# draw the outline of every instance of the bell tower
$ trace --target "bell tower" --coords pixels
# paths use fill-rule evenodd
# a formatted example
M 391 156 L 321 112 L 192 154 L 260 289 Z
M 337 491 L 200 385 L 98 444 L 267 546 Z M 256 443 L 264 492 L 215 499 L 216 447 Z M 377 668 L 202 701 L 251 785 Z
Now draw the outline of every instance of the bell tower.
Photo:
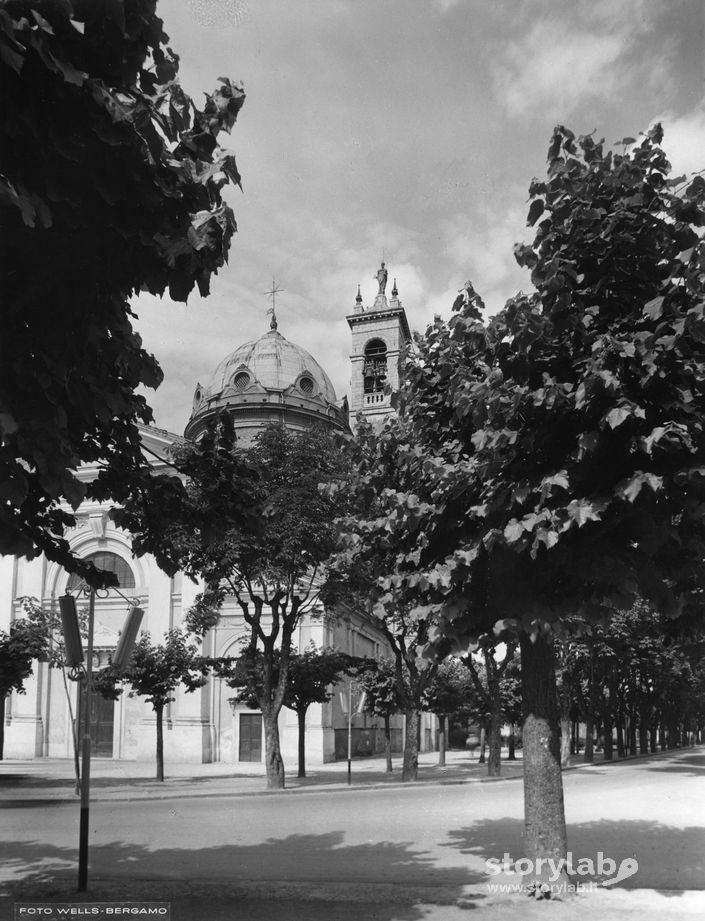
M 350 414 L 353 428 L 357 415 L 361 413 L 373 426 L 379 426 L 392 411 L 389 389 L 394 390 L 399 387 L 402 365 L 411 340 L 411 336 L 405 311 L 399 298 L 395 278 L 389 301 L 386 295 L 387 270 L 383 261 L 375 277 L 378 284 L 378 291 L 372 306 L 368 308 L 364 307 L 359 285 L 352 314 L 347 316 L 352 336 L 351 363 L 351 391 Z

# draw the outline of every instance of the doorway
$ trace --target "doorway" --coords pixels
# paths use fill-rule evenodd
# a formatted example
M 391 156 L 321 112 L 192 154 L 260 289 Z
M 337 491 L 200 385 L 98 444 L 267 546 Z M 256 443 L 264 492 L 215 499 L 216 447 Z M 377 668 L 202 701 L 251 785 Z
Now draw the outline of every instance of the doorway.
M 262 716 L 258 714 L 250 714 L 240 713 L 239 718 L 239 733 L 238 760 L 242 762 L 261 762 L 262 758 Z
M 90 735 L 91 739 L 91 757 L 108 758 L 113 758 L 113 743 L 115 700 L 107 699 L 93 689 L 91 696 Z M 85 681 L 81 681 L 81 688 L 79 715 L 80 722 L 79 739 L 82 735 L 86 698 Z

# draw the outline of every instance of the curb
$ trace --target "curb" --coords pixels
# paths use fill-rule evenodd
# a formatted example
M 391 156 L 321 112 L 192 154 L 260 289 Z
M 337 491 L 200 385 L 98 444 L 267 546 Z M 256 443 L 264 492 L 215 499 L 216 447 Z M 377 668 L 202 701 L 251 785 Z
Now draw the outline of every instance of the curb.
M 338 782 L 293 786 L 278 790 L 235 790 L 195 791 L 181 787 L 176 787 L 148 789 L 132 794 L 128 791 L 122 791 L 116 795 L 96 793 L 91 789 L 91 802 L 133 802 L 141 800 L 149 801 L 182 798 L 186 795 L 191 799 L 212 798 L 235 798 L 261 796 L 278 796 L 312 794 L 321 794 L 346 791 L 357 792 L 361 790 L 400 789 L 409 790 L 432 786 L 457 786 L 467 784 L 509 782 L 522 779 L 522 773 L 513 776 L 452 778 L 444 779 L 425 779 L 413 781 L 358 782 L 350 785 Z M 44 805 L 77 804 L 80 796 L 72 793 L 69 798 L 68 792 L 65 796 L 36 796 L 0 797 L 0 806 L 9 808 L 30 805 Z

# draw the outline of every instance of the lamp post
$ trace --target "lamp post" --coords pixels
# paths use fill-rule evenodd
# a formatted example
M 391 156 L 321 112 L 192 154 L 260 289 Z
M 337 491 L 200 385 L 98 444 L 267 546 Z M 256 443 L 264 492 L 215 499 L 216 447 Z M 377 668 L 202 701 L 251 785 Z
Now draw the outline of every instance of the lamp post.
M 70 677 L 74 680 L 85 680 L 85 693 L 81 747 L 80 808 L 78 869 L 77 892 L 85 892 L 87 888 L 90 796 L 91 740 L 91 716 L 95 607 L 96 589 L 83 586 L 79 591 L 87 591 L 89 600 L 87 631 L 86 663 L 84 668 L 75 598 L 68 594 L 60 597 L 59 603 L 66 650 L 65 663 L 71 667 Z M 115 589 L 131 606 L 124 629 L 121 634 L 112 663 L 119 667 L 124 665 L 129 657 L 143 616 L 143 610 Z

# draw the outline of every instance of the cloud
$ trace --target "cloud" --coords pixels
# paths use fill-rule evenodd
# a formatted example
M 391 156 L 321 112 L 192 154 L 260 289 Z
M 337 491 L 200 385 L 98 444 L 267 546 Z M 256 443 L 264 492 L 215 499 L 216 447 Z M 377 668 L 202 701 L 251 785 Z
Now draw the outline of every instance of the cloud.
M 705 170 L 705 106 L 701 105 L 697 109 L 679 116 L 667 111 L 653 120 L 663 124 L 664 132 L 663 147 L 673 167 L 674 175 L 687 174 Z
M 514 28 L 524 26 L 524 34 L 510 41 L 496 60 L 493 72 L 494 89 L 497 99 L 510 116 L 526 118 L 539 114 L 548 119 L 565 119 L 581 105 L 592 100 L 610 101 L 619 99 L 626 85 L 639 80 L 643 86 L 663 86 L 668 74 L 659 56 L 640 54 L 640 45 L 655 28 L 655 18 L 651 9 L 640 0 L 616 3 L 606 2 L 570 4 L 561 11 L 554 4 L 530 3 L 531 16 L 526 16 Z
M 531 288 L 530 276 L 516 264 L 513 255 L 514 243 L 530 239 L 532 233 L 526 226 L 526 206 L 523 202 L 524 195 L 517 193 L 513 200 L 523 203 L 511 206 L 501 213 L 486 207 L 477 209 L 470 218 L 459 216 L 445 222 L 443 229 L 445 248 L 455 262 L 457 278 L 469 279 L 485 302 L 489 314 L 495 313 L 520 289 L 527 290 Z

